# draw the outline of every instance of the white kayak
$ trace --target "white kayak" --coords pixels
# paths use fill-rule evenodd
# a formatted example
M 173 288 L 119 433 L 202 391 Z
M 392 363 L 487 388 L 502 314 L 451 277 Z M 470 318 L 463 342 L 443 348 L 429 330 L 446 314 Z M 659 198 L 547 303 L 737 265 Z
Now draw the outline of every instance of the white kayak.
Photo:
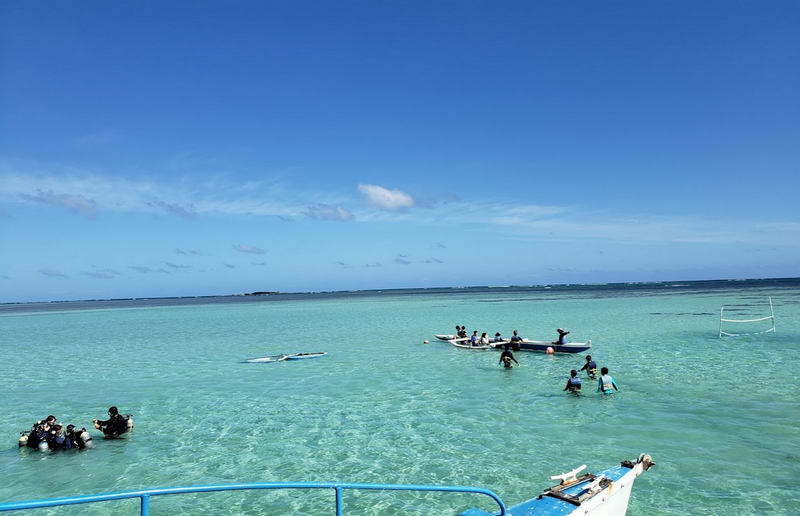
M 282 354 L 245 360 L 250 363 L 277 362 L 291 360 L 298 360 L 319 357 L 327 354 L 327 352 L 315 352 L 311 353 Z

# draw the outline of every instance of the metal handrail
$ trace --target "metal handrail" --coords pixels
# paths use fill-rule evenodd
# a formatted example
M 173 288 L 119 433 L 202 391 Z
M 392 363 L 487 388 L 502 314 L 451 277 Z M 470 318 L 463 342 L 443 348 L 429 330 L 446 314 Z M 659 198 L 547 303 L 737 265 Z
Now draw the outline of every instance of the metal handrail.
M 0 512 L 81 504 L 139 498 L 140 500 L 141 516 L 149 516 L 150 497 L 167 495 L 226 491 L 273 489 L 335 489 L 336 516 L 342 516 L 342 490 L 385 490 L 408 491 L 452 492 L 479 494 L 492 498 L 500 508 L 500 516 L 507 514 L 505 505 L 497 495 L 489 490 L 477 487 L 388 484 L 316 482 L 268 482 L 266 483 L 244 483 L 145 489 L 139 490 L 91 495 L 83 495 L 59 498 L 5 503 L 0 504 Z

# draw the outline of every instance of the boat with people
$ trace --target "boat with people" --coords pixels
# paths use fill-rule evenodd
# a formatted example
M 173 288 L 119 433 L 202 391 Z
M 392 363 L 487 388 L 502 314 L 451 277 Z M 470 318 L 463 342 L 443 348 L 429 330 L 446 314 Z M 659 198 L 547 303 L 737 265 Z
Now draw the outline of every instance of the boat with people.
M 253 363 L 276 362 L 291 360 L 299 360 L 320 357 L 328 354 L 325 352 L 312 352 L 310 353 L 303 353 L 281 354 L 257 358 L 248 359 L 244 362 Z
M 460 339 L 453 339 L 449 341 L 454 347 L 466 349 L 477 350 L 487 350 L 492 349 L 491 345 L 487 344 L 471 343 L 469 338 L 464 338 Z
M 334 506 L 336 516 L 343 516 L 343 491 L 359 490 L 457 493 L 469 493 L 487 496 L 499 509 L 492 512 L 476 507 L 460 512 L 458 516 L 583 516 L 624 516 L 627 511 L 635 479 L 645 471 L 649 470 L 655 463 L 649 455 L 644 453 L 634 460 L 623 460 L 618 464 L 595 474 L 589 473 L 577 476 L 586 468 L 586 464 L 564 474 L 550 476 L 550 480 L 559 480 L 559 484 L 544 490 L 542 494 L 508 508 L 500 497 L 490 490 L 478 487 L 324 482 L 275 482 L 224 484 L 163 488 L 140 489 L 132 491 L 73 496 L 61 498 L 0 503 L 0 512 L 95 503 L 128 499 L 138 500 L 141 516 L 149 516 L 150 505 L 160 496 L 230 491 L 291 489 L 299 491 L 307 491 L 311 489 L 327 489 L 335 491 Z

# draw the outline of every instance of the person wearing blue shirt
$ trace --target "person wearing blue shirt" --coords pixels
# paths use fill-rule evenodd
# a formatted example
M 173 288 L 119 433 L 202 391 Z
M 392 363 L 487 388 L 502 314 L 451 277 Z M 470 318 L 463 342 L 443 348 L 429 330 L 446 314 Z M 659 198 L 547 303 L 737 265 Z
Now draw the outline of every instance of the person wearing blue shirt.
M 559 335 L 558 339 L 557 340 L 552 342 L 552 344 L 558 345 L 562 345 L 566 344 L 566 335 L 570 334 L 570 332 L 569 331 L 565 331 L 561 328 L 558 328 L 557 331 Z
M 612 377 L 608 374 L 609 372 L 607 367 L 603 367 L 601 370 L 601 376 L 598 382 L 598 392 L 602 392 L 606 394 L 611 394 L 615 391 L 619 391 L 618 387 L 616 383 Z

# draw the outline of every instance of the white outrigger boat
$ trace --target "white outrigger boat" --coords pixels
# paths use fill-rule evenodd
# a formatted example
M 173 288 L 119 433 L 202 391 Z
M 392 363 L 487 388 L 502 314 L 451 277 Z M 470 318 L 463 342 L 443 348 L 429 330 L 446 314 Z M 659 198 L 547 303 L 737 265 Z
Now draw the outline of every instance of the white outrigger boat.
M 297 360 L 320 357 L 326 355 L 328 352 L 314 352 L 310 353 L 305 353 L 283 354 L 245 360 L 246 362 L 251 363 L 278 362 L 288 360 Z
M 141 516 L 149 516 L 149 507 L 159 496 L 246 490 L 295 490 L 299 493 L 313 489 L 334 491 L 336 496 L 332 498 L 336 516 L 343 516 L 343 492 L 353 490 L 469 493 L 487 496 L 500 509 L 494 512 L 487 512 L 480 508 L 471 508 L 457 515 L 462 516 L 625 516 L 635 478 L 655 464 L 649 455 L 641 454 L 635 461 L 626 461 L 595 474 L 588 473 L 578 477 L 585 465 L 563 474 L 552 476 L 551 480 L 560 480 L 559 484 L 546 490 L 541 495 L 508 508 L 500 498 L 490 490 L 478 487 L 324 482 L 272 482 L 241 484 L 219 484 L 181 487 L 140 489 L 133 491 L 73 496 L 61 498 L 0 503 L 0 512 L 24 510 L 132 499 L 139 502 Z

